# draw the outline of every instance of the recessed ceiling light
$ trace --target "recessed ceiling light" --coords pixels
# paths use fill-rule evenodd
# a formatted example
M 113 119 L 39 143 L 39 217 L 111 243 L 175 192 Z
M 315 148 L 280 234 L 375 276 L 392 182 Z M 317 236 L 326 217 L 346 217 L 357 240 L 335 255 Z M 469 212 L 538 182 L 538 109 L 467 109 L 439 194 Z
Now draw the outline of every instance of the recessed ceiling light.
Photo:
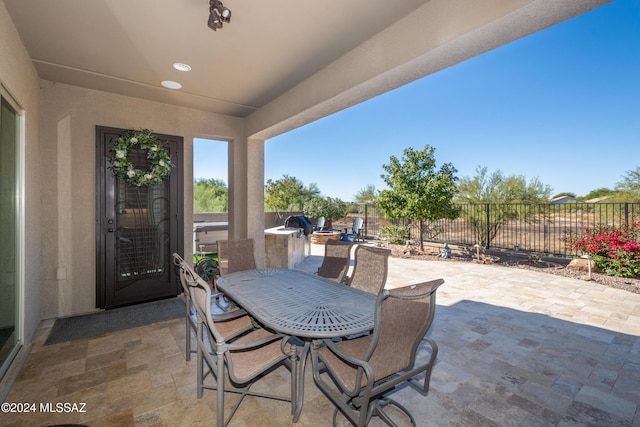
M 172 64 L 173 66 L 176 70 L 185 72 L 191 70 L 191 66 L 185 63 L 184 63 L 177 62 Z
M 163 86 L 170 89 L 181 89 L 182 87 L 183 86 L 179 83 L 174 81 L 162 81 L 161 84 Z

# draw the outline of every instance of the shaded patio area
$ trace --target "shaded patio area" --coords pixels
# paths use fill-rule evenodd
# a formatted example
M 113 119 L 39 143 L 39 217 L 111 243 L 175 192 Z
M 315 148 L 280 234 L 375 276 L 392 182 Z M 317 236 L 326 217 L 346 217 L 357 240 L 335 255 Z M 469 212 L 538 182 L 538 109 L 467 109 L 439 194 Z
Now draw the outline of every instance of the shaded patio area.
M 441 276 L 446 281 L 438 292 L 438 307 L 430 335 L 439 344 L 440 352 L 433 373 L 429 395 L 423 397 L 409 387 L 398 388 L 394 396 L 411 410 L 420 426 L 466 425 L 501 426 L 639 426 L 640 420 L 640 295 L 587 282 L 535 272 L 488 265 L 411 260 L 390 258 L 388 286 L 398 286 Z M 215 401 L 213 392 L 205 393 L 204 399 L 197 399 L 195 393 L 195 359 L 185 362 L 182 352 L 184 337 L 183 319 L 179 319 L 67 343 L 42 346 L 52 322 L 43 322 L 31 354 L 6 402 L 86 402 L 85 413 L 59 414 L 44 413 L 2 414 L 0 426 L 81 423 L 93 426 L 124 425 L 150 426 L 211 425 L 214 421 Z M 292 425 L 289 405 L 285 403 L 247 398 L 230 425 Z M 298 426 L 330 426 L 333 407 L 316 387 L 307 368 L 304 408 Z M 321 248 L 314 245 L 311 255 L 298 268 L 313 272 L 321 262 Z M 283 368 L 263 386 L 287 390 L 288 374 Z

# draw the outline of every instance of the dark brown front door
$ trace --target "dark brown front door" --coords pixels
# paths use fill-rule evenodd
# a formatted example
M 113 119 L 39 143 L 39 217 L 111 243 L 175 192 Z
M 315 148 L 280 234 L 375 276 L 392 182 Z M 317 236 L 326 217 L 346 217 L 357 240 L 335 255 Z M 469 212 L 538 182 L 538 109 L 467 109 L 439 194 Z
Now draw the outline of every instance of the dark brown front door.
M 171 256 L 173 252 L 183 253 L 182 144 L 182 137 L 163 135 L 158 135 L 159 140 L 166 141 L 174 166 L 167 180 L 148 186 L 136 186 L 116 177 L 109 168 L 109 151 L 114 141 L 125 130 L 96 126 L 97 178 L 96 238 L 97 244 L 97 270 L 96 307 L 108 309 L 177 295 L 180 288 L 177 282 Z M 145 151 L 135 149 L 127 157 L 141 170 L 148 169 Z

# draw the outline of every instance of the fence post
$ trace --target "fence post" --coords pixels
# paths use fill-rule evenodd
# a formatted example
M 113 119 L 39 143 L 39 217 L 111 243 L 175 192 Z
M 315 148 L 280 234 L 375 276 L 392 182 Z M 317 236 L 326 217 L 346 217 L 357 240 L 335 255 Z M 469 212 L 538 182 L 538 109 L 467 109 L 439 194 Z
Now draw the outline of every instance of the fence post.
M 488 202 L 486 205 L 486 248 L 489 249 L 490 247 L 490 205 Z
M 365 218 L 364 223 L 364 233 L 365 237 L 368 236 L 368 203 L 365 203 L 364 208 L 365 206 L 364 213 Z
M 625 225 L 627 225 L 629 224 L 628 215 L 628 204 L 626 201 L 624 205 L 625 221 Z

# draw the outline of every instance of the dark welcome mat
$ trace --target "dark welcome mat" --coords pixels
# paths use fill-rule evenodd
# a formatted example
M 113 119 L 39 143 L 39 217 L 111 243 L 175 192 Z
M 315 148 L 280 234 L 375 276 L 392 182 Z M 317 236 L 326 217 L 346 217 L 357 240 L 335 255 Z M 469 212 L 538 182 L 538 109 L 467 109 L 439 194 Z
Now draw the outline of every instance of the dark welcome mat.
M 185 307 L 182 298 L 175 298 L 167 299 L 110 310 L 90 314 L 57 319 L 44 345 L 49 345 L 103 334 L 150 324 L 175 319 L 185 315 Z

